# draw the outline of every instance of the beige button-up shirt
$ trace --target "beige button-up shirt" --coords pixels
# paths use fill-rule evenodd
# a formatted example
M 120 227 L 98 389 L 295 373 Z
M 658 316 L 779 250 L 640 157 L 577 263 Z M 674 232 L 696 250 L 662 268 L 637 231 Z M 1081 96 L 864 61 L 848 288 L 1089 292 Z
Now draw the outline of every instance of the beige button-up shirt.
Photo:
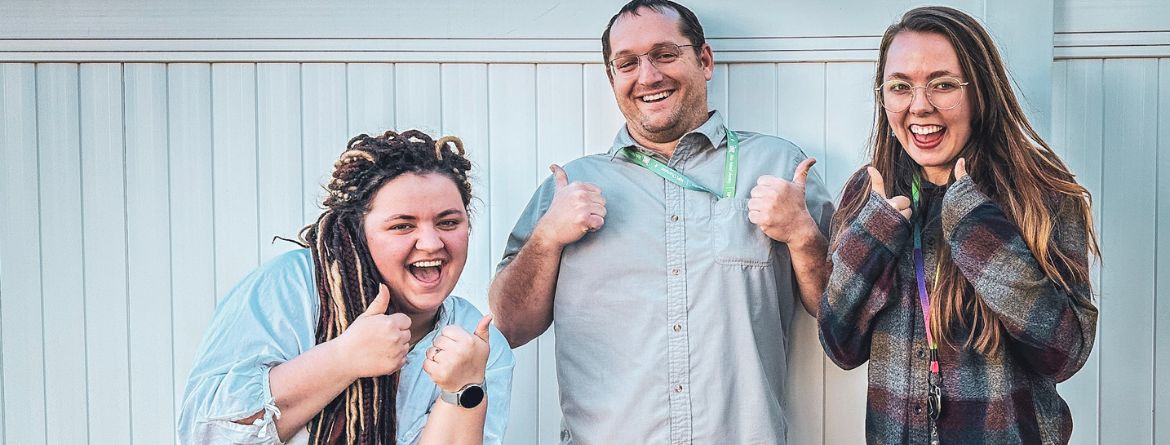
M 791 179 L 796 167 L 806 156 L 797 146 L 782 138 L 741 131 L 736 197 L 721 199 L 709 193 L 684 189 L 617 154 L 622 148 L 636 145 L 624 126 L 609 153 L 578 158 L 564 167 L 570 179 L 599 185 L 607 202 L 606 225 L 564 249 L 554 298 L 553 323 L 563 419 L 562 442 L 577 444 L 784 444 L 787 427 L 783 403 L 789 327 L 799 302 L 787 246 L 772 240 L 748 220 L 746 203 L 759 175 Z M 667 164 L 711 190 L 722 190 L 726 145 L 724 121 L 716 111 L 705 124 L 683 137 Z M 510 235 L 500 269 L 514 258 L 549 205 L 556 187 L 550 178 L 539 187 Z M 814 171 L 808 176 L 806 198 L 810 213 L 827 235 L 832 206 L 822 178 Z

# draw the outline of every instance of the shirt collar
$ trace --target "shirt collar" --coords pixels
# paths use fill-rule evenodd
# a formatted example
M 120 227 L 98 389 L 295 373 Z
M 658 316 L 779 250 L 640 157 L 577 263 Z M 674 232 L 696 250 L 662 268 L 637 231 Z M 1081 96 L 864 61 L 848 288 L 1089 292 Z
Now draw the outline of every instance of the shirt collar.
M 702 125 L 686 134 L 681 138 L 674 154 L 676 158 L 689 156 L 706 147 L 719 147 L 723 142 L 726 130 L 723 117 L 718 110 L 710 111 L 708 120 Z M 611 158 L 617 155 L 619 151 L 627 147 L 632 147 L 661 159 L 656 153 L 638 144 L 630 134 L 627 125 L 623 125 L 616 135 L 609 154 Z M 705 138 L 703 142 L 693 140 L 697 137 Z

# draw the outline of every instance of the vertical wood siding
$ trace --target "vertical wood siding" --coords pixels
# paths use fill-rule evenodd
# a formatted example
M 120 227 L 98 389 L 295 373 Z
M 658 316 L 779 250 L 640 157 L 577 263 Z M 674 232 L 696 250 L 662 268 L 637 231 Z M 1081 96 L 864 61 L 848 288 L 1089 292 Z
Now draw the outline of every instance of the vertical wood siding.
M 352 135 L 405 127 L 461 136 L 475 165 L 472 239 L 467 267 L 456 291 L 486 310 L 486 291 L 510 229 L 536 186 L 549 175 L 547 165 L 606 150 L 622 120 L 600 64 L 368 63 L 0 63 L 0 294 L 0 434 L 3 443 L 165 443 L 174 441 L 174 418 L 193 356 L 219 296 L 252 268 L 294 246 L 271 237 L 292 237 L 318 214 L 321 189 L 334 159 Z M 1052 144 L 1095 196 L 1096 218 L 1106 260 L 1095 270 L 1102 316 L 1097 347 L 1084 370 L 1060 387 L 1075 416 L 1074 443 L 1167 443 L 1169 414 L 1170 304 L 1157 293 L 1170 283 L 1170 222 L 1170 161 L 1170 59 L 1083 59 L 1053 63 Z M 861 165 L 872 121 L 871 62 L 718 64 L 710 88 L 709 105 L 724 112 L 732 128 L 782 135 L 819 159 L 816 167 L 834 192 Z M 788 407 L 791 444 L 842 444 L 863 442 L 866 368 L 844 372 L 823 357 L 812 318 L 800 313 L 792 328 Z M 560 427 L 552 332 L 518 350 L 508 444 L 555 443 Z

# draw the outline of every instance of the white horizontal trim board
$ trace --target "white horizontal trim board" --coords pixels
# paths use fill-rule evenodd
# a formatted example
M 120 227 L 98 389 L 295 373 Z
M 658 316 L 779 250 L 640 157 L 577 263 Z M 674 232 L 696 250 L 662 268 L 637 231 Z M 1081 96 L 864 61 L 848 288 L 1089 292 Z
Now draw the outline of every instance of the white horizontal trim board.
M 430 38 L 310 39 L 219 39 L 0 39 L 0 61 L 7 62 L 424 62 L 519 63 L 595 63 L 601 60 L 599 39 L 452 39 Z M 788 37 L 708 38 L 720 62 L 874 61 L 880 36 L 832 36 L 828 37 Z
M 1170 57 L 1170 31 L 1151 31 L 1147 32 L 1102 32 L 1058 33 L 1054 34 L 1054 59 L 1144 58 L 1151 58 Z
M 409 37 L 422 38 L 475 38 L 490 37 L 592 39 L 599 36 L 606 21 L 626 1 L 552 2 L 541 0 L 452 0 L 407 6 L 400 2 L 369 2 L 345 0 L 324 3 L 310 0 L 206 0 L 198 2 L 111 0 L 83 2 L 63 0 L 6 0 L 0 3 L 0 38 L 73 39 L 162 38 L 305 38 L 309 39 Z M 732 3 L 715 0 L 690 0 L 683 2 L 699 16 L 710 38 L 770 35 L 799 36 L 878 35 L 905 10 L 925 3 L 917 0 L 802 2 L 793 0 L 738 0 Z M 1007 14 L 1020 24 L 1036 24 L 1037 20 L 1049 21 L 1056 32 L 1093 32 L 1170 30 L 1170 3 L 1163 0 L 1048 0 L 1041 2 L 974 0 L 937 0 L 928 3 L 950 5 L 984 17 Z M 1040 4 L 1048 13 L 1036 11 L 1031 4 Z
M 576 2 L 551 2 L 544 0 L 455 0 L 419 3 L 343 0 L 327 2 L 308 0 L 206 0 L 198 2 L 123 0 L 102 0 L 86 2 L 63 0 L 6 0 L 0 3 L 0 38 L 85 39 L 138 38 L 295 38 L 318 39 L 341 38 L 555 38 L 598 39 L 611 16 L 627 1 L 619 0 Z M 761 0 L 737 0 L 731 3 L 717 0 L 692 0 L 683 2 L 699 16 L 708 37 L 877 35 L 899 14 L 914 5 L 912 0 L 816 2 Z M 971 11 L 981 12 L 983 0 L 951 0 Z
M 600 61 L 600 47 L 598 39 L 446 39 L 373 38 L 367 39 L 0 39 L 0 62 L 314 62 L 501 63 L 596 63 Z M 830 37 L 785 37 L 709 38 L 718 62 L 830 62 L 875 61 L 881 36 L 834 36 Z M 1054 59 L 1170 57 L 1170 31 L 1110 32 L 1056 33 L 1053 37 Z

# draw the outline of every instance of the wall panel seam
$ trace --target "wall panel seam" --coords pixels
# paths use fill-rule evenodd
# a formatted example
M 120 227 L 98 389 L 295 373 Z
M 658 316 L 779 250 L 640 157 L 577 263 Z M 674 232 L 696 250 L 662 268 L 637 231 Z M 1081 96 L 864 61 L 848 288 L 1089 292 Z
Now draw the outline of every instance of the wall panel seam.
M 38 283 L 41 302 L 40 324 L 41 328 L 41 346 L 42 374 L 41 379 L 43 418 L 43 432 L 46 441 L 49 427 L 48 420 L 48 397 L 47 384 L 43 372 L 47 369 L 45 335 L 45 322 L 44 273 L 45 266 L 44 261 L 44 237 L 42 228 L 43 220 L 43 198 L 39 184 L 41 180 L 40 169 L 41 160 L 40 139 L 40 110 L 34 110 L 34 140 L 37 145 L 36 155 L 37 187 L 37 211 L 38 259 L 39 268 L 38 273 Z M 39 108 L 40 82 L 37 73 L 39 67 L 34 65 L 32 79 L 34 87 L 33 98 L 34 107 Z
M 87 272 L 85 264 L 86 253 L 85 212 L 85 184 L 84 175 L 85 167 L 83 163 L 85 134 L 82 122 L 83 111 L 81 78 L 83 74 L 82 65 L 78 64 L 76 68 L 75 86 L 77 91 L 76 103 L 78 144 L 77 151 L 79 212 L 82 225 L 76 228 L 80 233 L 80 244 L 81 274 L 81 299 L 82 327 L 83 336 L 82 340 L 84 355 L 83 364 L 83 372 L 86 377 L 86 385 L 84 409 L 86 414 L 85 425 L 86 441 L 90 442 L 90 392 L 88 387 L 90 372 L 89 336 L 88 309 L 88 299 Z
M 161 66 L 164 71 L 164 109 L 167 115 L 165 121 L 167 159 L 166 163 L 167 173 L 167 224 L 168 246 L 168 295 L 170 299 L 169 309 L 171 333 L 171 389 L 172 395 L 178 383 L 175 376 L 176 360 L 174 342 L 177 337 L 175 330 L 174 285 L 174 250 L 174 237 L 172 225 L 173 206 L 171 197 L 172 193 L 172 183 L 171 150 L 173 148 L 171 123 L 170 82 L 171 72 L 169 64 Z M 172 400 L 172 413 L 173 415 L 177 404 L 181 403 L 181 400 Z
M 119 82 L 121 86 L 120 96 L 121 123 L 122 179 L 123 241 L 124 285 L 126 290 L 125 299 L 126 325 L 125 329 L 127 338 L 126 349 L 126 359 L 127 373 L 126 377 L 127 391 L 127 423 L 130 427 L 129 445 L 133 445 L 134 438 L 133 429 L 134 422 L 132 369 L 132 350 L 131 345 L 133 317 L 131 307 L 130 267 L 129 201 L 127 196 L 129 192 L 127 179 L 128 175 L 126 117 L 126 72 L 124 64 L 119 64 Z

